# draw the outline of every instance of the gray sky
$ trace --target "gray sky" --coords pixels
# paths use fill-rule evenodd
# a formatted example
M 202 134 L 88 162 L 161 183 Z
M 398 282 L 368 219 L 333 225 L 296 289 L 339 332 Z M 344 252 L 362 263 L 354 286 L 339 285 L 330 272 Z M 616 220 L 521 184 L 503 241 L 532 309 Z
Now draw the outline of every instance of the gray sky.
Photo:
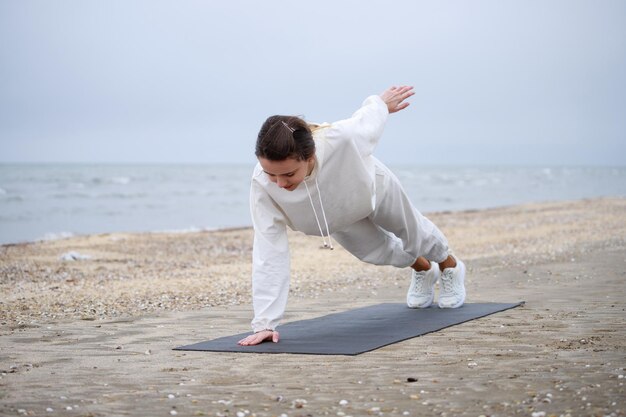
M 391 116 L 376 156 L 389 163 L 458 164 L 560 164 L 626 165 L 626 1 L 305 1 L 40 1 L 8 0 L 0 1 L 0 162 L 95 162 L 252 163 L 255 136 L 263 120 L 271 114 L 300 114 L 313 121 L 331 121 L 348 117 L 367 95 L 378 93 L 392 84 L 413 84 L 417 91 L 408 110 Z

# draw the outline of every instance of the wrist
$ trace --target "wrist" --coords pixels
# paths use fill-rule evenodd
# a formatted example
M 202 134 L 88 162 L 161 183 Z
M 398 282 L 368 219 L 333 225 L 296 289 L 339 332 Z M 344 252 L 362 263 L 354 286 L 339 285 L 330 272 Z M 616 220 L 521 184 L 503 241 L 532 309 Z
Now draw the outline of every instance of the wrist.
M 269 332 L 274 333 L 275 330 L 271 329 L 261 329 L 263 330 L 259 330 L 254 332 L 255 334 L 263 332 Z

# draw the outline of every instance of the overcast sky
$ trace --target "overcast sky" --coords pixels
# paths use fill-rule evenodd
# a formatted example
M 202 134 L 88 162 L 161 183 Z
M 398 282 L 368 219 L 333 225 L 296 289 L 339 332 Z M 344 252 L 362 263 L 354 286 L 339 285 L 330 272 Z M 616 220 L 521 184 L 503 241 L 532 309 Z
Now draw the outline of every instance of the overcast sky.
M 376 155 L 388 163 L 455 164 L 527 164 L 626 165 L 626 1 L 613 1 L 312 1 L 47 1 L 3 0 L 0 4 L 0 162 L 90 162 L 251 163 L 257 131 L 266 117 L 273 114 L 300 114 L 313 121 L 331 121 L 348 117 L 367 95 L 378 93 L 393 84 L 414 84 L 416 93 L 408 110 L 391 116 Z

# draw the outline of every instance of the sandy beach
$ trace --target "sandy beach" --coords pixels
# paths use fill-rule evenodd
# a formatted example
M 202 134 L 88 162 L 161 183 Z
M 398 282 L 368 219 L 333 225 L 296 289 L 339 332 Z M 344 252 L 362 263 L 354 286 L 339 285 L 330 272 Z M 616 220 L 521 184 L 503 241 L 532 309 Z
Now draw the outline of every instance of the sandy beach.
M 626 410 L 626 199 L 607 198 L 577 201 L 531 204 L 485 210 L 427 214 L 446 234 L 454 251 L 468 265 L 467 302 L 527 302 L 524 306 L 356 356 L 269 355 L 172 351 L 174 347 L 247 331 L 252 315 L 250 289 L 252 229 L 172 234 L 104 234 L 0 247 L 0 415 L 122 416 L 127 415 L 166 416 L 403 416 L 624 416 Z M 409 271 L 363 264 L 342 249 L 319 250 L 320 239 L 291 232 L 292 270 L 291 292 L 285 323 L 381 302 L 403 302 L 409 281 Z

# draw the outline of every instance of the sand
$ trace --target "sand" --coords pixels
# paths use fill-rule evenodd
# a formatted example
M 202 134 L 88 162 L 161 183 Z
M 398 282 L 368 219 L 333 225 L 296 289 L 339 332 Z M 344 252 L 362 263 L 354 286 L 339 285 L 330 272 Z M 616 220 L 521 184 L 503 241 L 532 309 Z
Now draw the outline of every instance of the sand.
M 251 316 L 250 295 L 251 229 L 181 234 L 106 234 L 0 247 L 0 415 L 112 416 L 117 415 L 305 416 L 418 415 L 455 416 L 626 415 L 626 272 L 626 199 L 610 198 L 569 202 L 532 204 L 487 210 L 428 214 L 447 235 L 456 254 L 467 263 L 468 302 L 525 300 L 527 305 L 357 356 L 266 355 L 172 351 L 173 347 L 249 330 Z M 333 251 L 319 250 L 321 239 L 292 233 L 292 289 L 285 322 L 376 303 L 403 301 L 408 283 L 408 271 L 363 264 L 341 249 Z M 81 260 L 61 260 L 71 252 Z

